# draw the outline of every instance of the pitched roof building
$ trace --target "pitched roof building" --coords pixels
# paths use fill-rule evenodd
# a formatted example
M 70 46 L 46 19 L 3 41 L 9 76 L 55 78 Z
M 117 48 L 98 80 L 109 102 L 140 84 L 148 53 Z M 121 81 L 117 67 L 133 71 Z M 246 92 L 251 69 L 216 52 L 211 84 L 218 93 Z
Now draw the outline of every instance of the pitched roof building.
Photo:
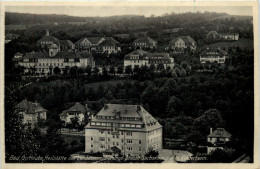
M 174 39 L 170 41 L 170 48 L 173 49 L 181 49 L 190 48 L 192 50 L 196 50 L 196 42 L 189 36 L 180 36 L 176 38 L 174 38 Z
M 145 37 L 140 37 L 135 40 L 134 40 L 133 44 L 134 48 L 147 49 L 152 49 L 157 47 L 157 42 L 151 38 L 147 36 L 143 36 Z
M 211 63 L 216 62 L 222 64 L 224 64 L 226 59 L 228 55 L 227 52 L 219 48 L 211 48 L 207 47 L 207 49 L 200 54 L 200 62 L 203 63 L 209 62 Z
M 174 66 L 174 59 L 170 57 L 168 53 L 149 53 L 146 51 L 139 49 L 140 50 L 136 50 L 124 56 L 124 67 L 131 65 L 132 69 L 136 66 L 140 66 L 138 67 L 144 66 L 148 66 L 152 65 L 152 64 L 156 66 L 159 64 L 163 64 L 165 68 L 169 66 L 171 68 L 175 67 Z
M 60 50 L 60 40 L 54 37 L 49 35 L 49 31 L 46 31 L 45 37 L 44 35 L 42 38 L 37 41 L 36 45 L 39 46 L 44 49 L 44 48 L 48 47 L 53 44 L 56 44 L 59 48 Z
M 149 147 L 153 147 L 154 149 L 158 150 L 162 148 L 162 127 L 154 117 L 149 113 L 140 105 L 134 105 L 112 104 L 105 104 L 104 106 L 90 122 L 85 128 L 85 152 L 103 152 L 110 148 L 114 146 L 121 150 L 122 155 L 143 155 L 147 152 Z
M 26 99 L 17 104 L 17 106 L 16 106 L 20 116 L 22 117 L 22 120 L 23 124 L 26 124 L 32 127 L 33 127 L 37 124 L 40 119 L 42 120 L 46 120 L 47 118 L 47 110 L 43 108 L 40 104 L 36 102 L 32 102 L 28 101 Z
M 78 101 L 77 103 L 68 109 L 61 112 L 63 113 L 59 114 L 61 121 L 63 121 L 64 125 L 71 123 L 73 119 L 77 118 L 79 123 L 80 124 L 84 123 L 85 120 L 87 120 L 90 114 L 88 113 L 90 113 L 90 109 L 88 108 L 87 103 L 85 106 L 81 104 Z

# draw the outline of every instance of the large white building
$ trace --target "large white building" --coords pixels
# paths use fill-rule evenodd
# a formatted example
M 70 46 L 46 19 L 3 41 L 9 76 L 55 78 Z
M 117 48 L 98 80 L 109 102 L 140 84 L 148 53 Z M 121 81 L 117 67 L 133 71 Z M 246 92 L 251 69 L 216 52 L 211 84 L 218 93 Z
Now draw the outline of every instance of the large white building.
M 157 66 L 159 64 L 163 64 L 165 68 L 169 66 L 171 68 L 175 67 L 174 66 L 174 59 L 170 57 L 168 53 L 149 53 L 145 51 L 141 50 L 136 50 L 124 56 L 124 67 L 129 66 L 133 67 L 132 68 L 132 69 L 136 66 L 140 66 L 138 67 L 144 66 L 148 66 L 148 67 L 153 64 L 153 65 Z
M 91 53 L 87 52 L 59 52 L 59 50 L 55 47 L 58 45 L 52 44 L 49 48 L 49 52 L 31 52 L 19 57 L 20 58 L 16 58 L 16 62 L 21 66 L 25 67 L 25 73 L 27 73 L 33 69 L 34 69 L 36 74 L 37 73 L 42 74 L 53 73 L 53 71 L 57 66 L 61 71 L 62 74 L 67 66 L 69 68 L 74 66 L 81 67 L 86 67 L 89 65 L 93 67 L 95 66 L 94 58 L 93 57 Z
M 118 149 L 120 150 L 119 154 L 124 155 L 143 155 L 147 152 L 150 147 L 156 150 L 162 149 L 162 127 L 154 117 L 145 110 L 142 106 L 138 105 L 109 104 L 105 104 L 104 106 L 90 122 L 85 128 L 85 153 L 96 152 L 104 152 L 111 151 L 111 148 L 116 149 L 118 154 Z

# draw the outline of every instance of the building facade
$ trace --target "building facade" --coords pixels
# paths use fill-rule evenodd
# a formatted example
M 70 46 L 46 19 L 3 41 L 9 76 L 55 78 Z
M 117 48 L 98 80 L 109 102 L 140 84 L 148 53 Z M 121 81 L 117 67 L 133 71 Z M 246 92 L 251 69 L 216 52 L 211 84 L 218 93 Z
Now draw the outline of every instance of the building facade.
M 170 57 L 168 53 L 149 53 L 143 50 L 142 50 L 138 49 L 140 50 L 136 50 L 124 56 L 124 67 L 129 66 L 133 67 L 132 68 L 132 69 L 136 66 L 140 66 L 138 67 L 145 66 L 151 66 L 152 64 L 156 66 L 159 64 L 163 64 L 165 69 L 167 67 L 173 68 L 174 66 L 174 59 Z
M 235 40 L 235 41 L 239 40 L 239 34 L 235 33 L 231 33 L 229 34 L 220 34 L 221 39 L 230 40 Z
M 106 152 L 112 147 L 116 147 L 121 150 L 121 155 L 128 155 L 132 156 L 139 155 L 144 155 L 148 150 L 151 147 L 156 150 L 162 149 L 162 127 L 155 118 L 150 115 L 142 106 L 138 105 L 107 104 L 104 105 L 104 106 L 97 114 L 88 124 L 85 128 L 85 153 L 98 152 Z
M 16 108 L 17 108 L 19 114 L 22 119 L 22 123 L 28 126 L 34 127 L 40 120 L 45 121 L 47 118 L 47 110 L 43 108 L 40 104 L 36 102 L 32 102 L 28 101 L 26 99 L 17 104 Z
M 85 67 L 89 66 L 94 67 L 95 65 L 94 59 L 91 53 L 87 52 L 70 52 L 65 51 L 59 52 L 56 44 L 52 44 L 49 48 L 49 52 L 32 52 L 25 54 L 25 56 L 19 58 L 17 62 L 18 62 L 18 65 L 25 67 L 25 73 L 27 73 L 33 70 L 35 72 L 33 73 L 44 74 L 48 74 L 52 73 L 55 68 L 55 67 L 59 68 L 61 72 L 59 73 L 64 73 L 65 68 L 70 68 L 75 66 L 80 67 Z
M 133 46 L 136 50 L 138 48 L 141 49 L 153 49 L 157 48 L 157 42 L 151 38 L 147 36 L 143 36 L 145 37 L 141 37 L 137 39 L 133 42 Z
M 78 50 L 86 50 L 90 52 L 93 51 L 95 51 L 99 53 L 106 53 L 110 54 L 113 53 L 117 53 L 121 51 L 121 48 L 119 42 L 114 39 L 115 38 L 109 37 L 84 37 L 82 38 L 76 42 L 75 41 L 75 46 L 77 49 Z
M 220 64 L 224 64 L 226 59 L 228 55 L 227 52 L 219 48 L 208 48 L 200 54 L 200 62 L 203 63 L 209 62 L 211 63 L 216 62 Z
M 196 50 L 196 42 L 189 36 L 180 36 L 170 41 L 170 48 L 171 50 L 178 49 L 183 49 L 190 48 L 192 50 Z

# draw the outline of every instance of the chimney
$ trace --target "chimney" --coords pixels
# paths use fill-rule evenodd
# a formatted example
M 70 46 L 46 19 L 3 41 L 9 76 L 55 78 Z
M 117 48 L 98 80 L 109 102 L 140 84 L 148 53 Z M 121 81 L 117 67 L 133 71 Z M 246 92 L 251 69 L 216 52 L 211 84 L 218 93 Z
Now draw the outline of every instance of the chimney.
M 108 107 L 108 105 L 106 103 L 104 106 L 105 111 Z
M 139 112 L 141 109 L 140 105 L 137 105 L 137 111 Z
M 49 32 L 50 31 L 46 30 L 45 36 L 49 36 Z
M 212 127 L 211 126 L 210 129 L 210 135 L 213 131 Z

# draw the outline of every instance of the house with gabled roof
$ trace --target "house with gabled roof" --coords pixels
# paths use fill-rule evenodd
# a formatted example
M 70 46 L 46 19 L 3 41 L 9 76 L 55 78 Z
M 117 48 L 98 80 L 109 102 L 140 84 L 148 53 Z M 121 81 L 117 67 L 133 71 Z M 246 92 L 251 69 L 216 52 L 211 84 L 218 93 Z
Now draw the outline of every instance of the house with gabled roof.
M 70 40 L 60 40 L 61 48 L 61 50 L 72 51 L 76 48 L 75 47 L 74 43 Z
M 215 39 L 220 37 L 218 33 L 216 32 L 218 31 L 209 31 L 206 36 L 207 38 L 211 38 Z
M 64 125 L 71 123 L 73 120 L 77 118 L 78 119 L 78 123 L 80 124 L 84 123 L 85 119 L 86 121 L 90 115 L 89 112 L 90 114 L 90 110 L 87 105 L 88 104 L 84 105 L 80 104 L 82 103 L 77 102 L 77 103 L 68 109 L 63 111 L 59 114 L 60 118 Z
M 178 49 L 183 49 L 190 48 L 192 50 L 196 50 L 196 42 L 189 36 L 180 36 L 176 38 L 174 38 L 174 39 L 170 41 L 170 48 L 171 50 Z
M 22 123 L 29 126 L 33 127 L 41 120 L 45 121 L 47 118 L 47 114 L 48 110 L 44 109 L 39 103 L 35 102 L 31 102 L 26 100 L 28 99 L 24 99 L 24 100 L 17 104 L 16 107 L 19 114 L 22 119 Z
M 36 45 L 42 47 L 40 48 L 45 49 L 49 47 L 50 45 L 55 44 L 58 46 L 58 47 L 60 51 L 60 40 L 54 37 L 49 35 L 49 31 L 46 30 L 46 32 L 45 36 L 42 37 L 42 38 L 37 41 Z
M 211 145 L 207 146 L 207 150 L 208 154 L 217 149 L 223 149 L 226 143 L 230 141 L 231 141 L 231 139 L 232 135 L 227 131 L 223 128 L 217 128 L 217 129 L 213 131 L 213 130 L 214 129 L 210 128 L 210 133 L 207 137 L 207 142 L 211 143 Z
M 153 65 L 157 66 L 159 64 L 163 64 L 165 69 L 167 67 L 173 68 L 174 66 L 174 59 L 171 57 L 170 57 L 169 53 L 150 53 L 146 51 L 140 49 L 137 49 L 124 56 L 124 67 L 131 66 L 132 68 L 132 69 L 136 66 L 140 66 L 138 67 L 144 66 L 148 66 L 148 67 L 153 64 Z
M 226 59 L 228 55 L 226 51 L 225 51 L 220 48 L 213 48 L 207 47 L 207 49 L 203 51 L 200 55 L 200 62 L 203 63 L 209 62 L 211 63 L 216 62 L 220 64 L 224 64 Z
M 162 149 L 162 127 L 156 119 L 140 105 L 111 104 L 105 104 L 103 108 L 97 113 L 85 127 L 85 153 L 96 152 L 107 152 L 110 148 L 115 146 L 121 150 L 121 154 L 126 156 L 129 155 L 143 155 L 148 151 L 150 147 L 156 150 Z
M 142 49 L 152 49 L 157 48 L 157 42 L 151 38 L 147 36 L 142 36 L 144 37 L 140 37 L 135 40 L 134 39 L 133 46 L 136 50 L 137 48 Z

